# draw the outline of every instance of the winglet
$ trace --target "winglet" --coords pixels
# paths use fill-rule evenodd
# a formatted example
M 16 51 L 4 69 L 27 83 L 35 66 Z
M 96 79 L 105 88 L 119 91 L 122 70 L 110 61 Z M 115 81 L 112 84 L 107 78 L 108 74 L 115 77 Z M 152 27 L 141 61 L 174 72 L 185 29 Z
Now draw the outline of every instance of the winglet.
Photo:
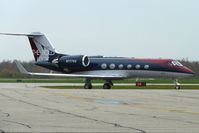
M 15 60 L 14 63 L 15 63 L 17 67 L 20 72 L 20 73 L 25 74 L 29 74 L 29 73 L 22 65 L 19 61 Z

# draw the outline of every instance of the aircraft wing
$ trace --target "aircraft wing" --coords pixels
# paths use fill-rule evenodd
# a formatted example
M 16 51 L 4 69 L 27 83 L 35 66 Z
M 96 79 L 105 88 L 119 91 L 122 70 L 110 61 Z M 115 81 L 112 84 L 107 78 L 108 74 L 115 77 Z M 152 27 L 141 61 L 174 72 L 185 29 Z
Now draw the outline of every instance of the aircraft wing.
M 79 78 L 89 78 L 104 79 L 122 79 L 126 78 L 126 76 L 113 74 L 111 75 L 95 75 L 79 74 L 73 74 L 57 73 L 36 73 L 28 72 L 18 61 L 14 61 L 16 65 L 20 72 L 20 73 L 29 75 L 44 76 L 51 76 L 60 77 L 64 77 Z

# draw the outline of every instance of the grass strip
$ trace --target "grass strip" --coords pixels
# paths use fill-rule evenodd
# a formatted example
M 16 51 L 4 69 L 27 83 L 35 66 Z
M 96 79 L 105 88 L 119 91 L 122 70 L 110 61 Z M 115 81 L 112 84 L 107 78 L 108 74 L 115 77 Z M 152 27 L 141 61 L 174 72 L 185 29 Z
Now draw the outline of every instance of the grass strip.
M 149 85 L 144 87 L 132 86 L 114 86 L 110 89 L 122 89 L 120 90 L 127 89 L 141 89 L 139 90 L 149 89 L 164 90 L 168 89 L 173 90 L 175 90 L 174 86 L 170 85 Z M 50 89 L 84 89 L 83 86 L 42 86 L 42 87 Z M 192 90 L 199 90 L 199 86 L 187 85 L 185 86 L 181 86 L 181 89 Z M 93 86 L 93 89 L 102 89 L 102 86 Z

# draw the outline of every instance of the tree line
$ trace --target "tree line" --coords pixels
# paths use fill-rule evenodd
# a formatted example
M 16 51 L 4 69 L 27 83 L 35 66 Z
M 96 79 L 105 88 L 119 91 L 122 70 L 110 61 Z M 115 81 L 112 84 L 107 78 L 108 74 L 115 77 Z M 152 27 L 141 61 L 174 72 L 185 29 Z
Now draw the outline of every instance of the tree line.
M 4 61 L 0 62 L 0 78 L 32 78 L 32 76 L 26 75 L 21 74 L 18 70 L 14 62 L 12 61 Z M 46 69 L 35 65 L 34 62 L 34 61 L 24 61 L 20 63 L 29 71 L 32 72 L 48 72 L 50 71 Z M 195 76 L 198 77 L 199 77 L 199 61 L 190 61 L 183 59 L 184 60 L 179 60 L 182 64 L 193 70 L 195 72 Z M 50 78 L 54 78 L 52 77 L 47 77 Z
M 31 78 L 34 76 L 25 75 L 20 73 L 17 68 L 15 63 L 13 62 L 15 61 L 3 61 L 1 62 L 0 63 L 0 78 Z M 22 61 L 24 62 L 20 62 L 26 69 L 27 71 L 34 72 L 48 72 L 50 71 L 46 69 L 35 65 L 34 62 L 35 61 Z

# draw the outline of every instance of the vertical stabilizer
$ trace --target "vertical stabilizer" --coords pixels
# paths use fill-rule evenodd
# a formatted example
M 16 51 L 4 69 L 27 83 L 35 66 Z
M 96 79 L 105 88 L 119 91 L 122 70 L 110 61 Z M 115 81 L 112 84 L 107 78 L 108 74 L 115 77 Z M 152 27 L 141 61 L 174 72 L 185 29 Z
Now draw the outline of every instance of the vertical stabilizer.
M 53 56 L 56 52 L 54 47 L 53 46 L 43 34 L 39 33 L 30 33 L 32 34 L 28 35 L 28 37 L 32 50 L 32 52 L 36 62 L 39 61 L 48 61 L 50 56 Z

